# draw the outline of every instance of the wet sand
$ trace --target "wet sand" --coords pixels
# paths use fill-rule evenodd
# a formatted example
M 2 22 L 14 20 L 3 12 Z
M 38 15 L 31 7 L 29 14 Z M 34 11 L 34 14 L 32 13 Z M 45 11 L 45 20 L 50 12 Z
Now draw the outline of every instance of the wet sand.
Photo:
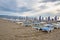
M 5 20 L 0 19 L 0 40 L 60 40 L 60 29 L 55 29 L 53 32 L 49 33 L 40 31 L 36 31 L 38 30 L 31 28 L 33 27 L 24 27 L 12 22 Z

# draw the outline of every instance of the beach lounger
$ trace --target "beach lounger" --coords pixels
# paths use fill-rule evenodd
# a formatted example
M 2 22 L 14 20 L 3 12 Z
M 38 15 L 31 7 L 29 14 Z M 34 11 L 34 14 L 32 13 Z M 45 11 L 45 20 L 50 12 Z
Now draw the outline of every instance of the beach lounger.
M 56 27 L 56 29 L 60 28 L 60 23 L 53 23 L 55 29 Z
M 48 33 L 52 31 L 53 29 L 54 31 L 54 29 L 53 25 L 49 24 L 45 25 L 47 26 L 41 28 L 42 31 L 47 31 Z

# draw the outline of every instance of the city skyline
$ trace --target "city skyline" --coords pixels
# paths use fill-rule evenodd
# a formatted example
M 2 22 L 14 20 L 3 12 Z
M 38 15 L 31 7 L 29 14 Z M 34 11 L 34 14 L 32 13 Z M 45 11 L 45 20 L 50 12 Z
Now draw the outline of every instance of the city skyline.
M 43 20 L 49 21 L 54 20 L 57 21 L 55 20 L 60 20 L 60 17 L 58 16 L 51 17 L 51 16 L 44 17 L 42 16 L 35 17 L 27 16 L 14 16 L 4 15 L 0 15 L 0 18 L 6 19 L 4 18 L 8 19 L 12 19 L 16 20 L 14 19 L 25 20 L 34 20 L 45 21 Z

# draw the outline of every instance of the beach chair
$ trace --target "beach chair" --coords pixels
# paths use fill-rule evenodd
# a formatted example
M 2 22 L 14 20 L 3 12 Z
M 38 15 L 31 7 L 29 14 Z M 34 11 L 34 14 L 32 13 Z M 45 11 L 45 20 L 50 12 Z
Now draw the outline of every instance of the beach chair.
M 49 32 L 47 33 L 52 32 L 53 29 L 54 31 L 54 29 L 53 25 L 49 24 L 48 24 L 41 28 L 42 31 L 46 31 Z
M 39 25 L 41 26 L 35 26 L 31 27 L 34 28 L 38 30 L 42 30 L 40 29 L 44 26 Z
M 41 23 L 34 23 L 32 27 L 33 28 L 38 29 L 36 30 L 40 30 L 41 27 L 43 27 L 39 24 Z
M 23 26 L 24 25 L 26 27 L 31 27 L 33 25 L 29 22 L 24 22 Z
M 57 29 L 60 28 L 60 23 L 51 23 L 55 26 L 53 27 Z

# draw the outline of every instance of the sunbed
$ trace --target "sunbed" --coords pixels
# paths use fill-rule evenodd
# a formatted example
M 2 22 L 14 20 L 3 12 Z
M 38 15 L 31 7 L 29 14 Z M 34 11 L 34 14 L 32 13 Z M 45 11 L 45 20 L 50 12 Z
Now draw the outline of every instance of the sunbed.
M 53 25 L 49 24 L 46 24 L 45 26 L 40 29 L 43 31 L 47 31 L 48 33 L 52 31 L 53 29 L 54 31 L 54 29 Z

